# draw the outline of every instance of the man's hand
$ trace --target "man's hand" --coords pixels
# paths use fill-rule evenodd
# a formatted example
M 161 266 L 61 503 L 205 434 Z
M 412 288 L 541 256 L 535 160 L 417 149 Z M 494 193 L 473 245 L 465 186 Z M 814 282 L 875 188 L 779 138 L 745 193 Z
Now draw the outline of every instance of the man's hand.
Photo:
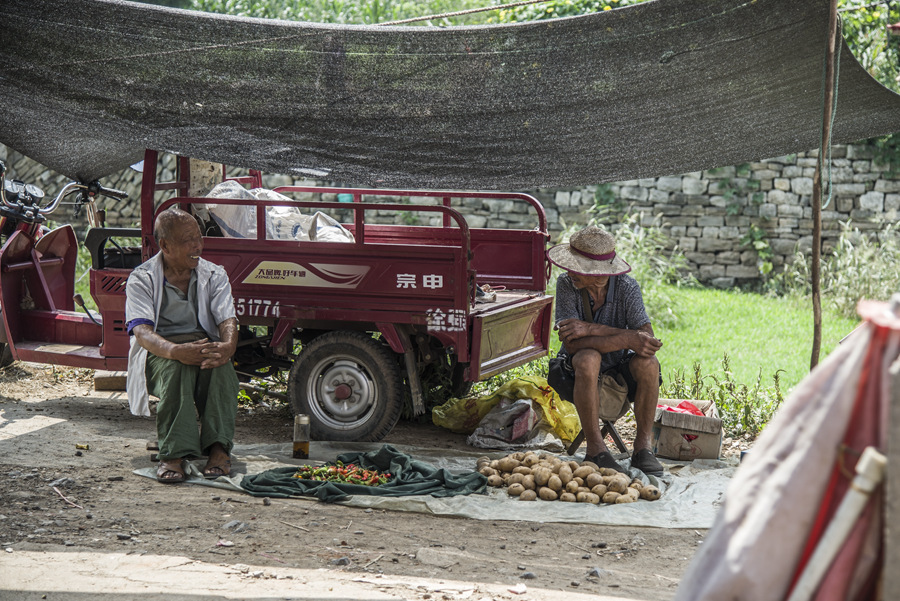
M 642 330 L 633 330 L 631 335 L 632 339 L 630 343 L 630 347 L 638 356 L 648 358 L 653 357 L 662 346 L 662 342 L 653 336 L 652 333 Z
M 593 324 L 572 318 L 560 321 L 556 327 L 559 333 L 559 339 L 565 346 L 574 341 L 591 335 L 591 328 Z
M 227 363 L 230 359 L 234 352 L 234 348 L 231 344 L 223 342 L 208 342 L 201 351 L 205 358 L 200 365 L 201 369 L 213 369 Z

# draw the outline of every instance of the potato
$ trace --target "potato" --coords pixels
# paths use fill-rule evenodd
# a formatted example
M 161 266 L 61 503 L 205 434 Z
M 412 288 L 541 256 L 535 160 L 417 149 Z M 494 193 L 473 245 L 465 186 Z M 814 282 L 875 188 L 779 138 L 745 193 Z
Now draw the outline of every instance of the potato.
M 607 486 L 603 484 L 598 484 L 591 488 L 591 492 L 597 495 L 602 498 L 608 491 Z
M 563 484 L 559 476 L 555 474 L 553 474 L 548 481 L 547 486 L 553 490 L 558 492 L 563 489 Z
M 622 473 L 612 468 L 602 467 L 600 468 L 599 469 L 601 474 L 605 476 L 614 476 Z
M 501 471 L 506 472 L 512 472 L 519 465 L 518 461 L 510 457 L 506 457 L 499 460 L 498 464 Z
M 498 475 L 494 474 L 495 475 L 488 476 L 488 482 L 487 482 L 489 486 L 498 487 L 502 486 L 503 482 L 502 478 Z
M 642 488 L 640 492 L 640 497 L 645 500 L 652 501 L 658 500 L 661 496 L 661 492 L 656 486 L 649 485 Z
M 623 494 L 616 498 L 615 504 L 634 503 L 635 499 L 632 495 Z
M 512 474 L 507 472 L 502 472 L 499 474 L 502 480 L 504 485 L 508 484 L 509 479 Z
M 536 485 L 541 486 L 546 485 L 553 474 L 550 469 L 546 467 L 536 469 L 532 471 Z
M 535 490 L 536 488 L 535 480 L 533 475 L 530 474 L 523 476 L 522 484 L 526 490 Z
M 559 471 L 564 464 L 561 462 L 551 462 L 551 467 L 550 465 L 551 472 L 555 473 L 553 474 L 558 474 Z
M 585 485 L 591 488 L 599 484 L 603 484 L 603 476 L 598 473 L 591 473 L 585 480 Z
M 589 461 L 583 461 L 581 464 L 582 467 L 590 467 L 595 471 L 599 472 L 600 468 L 601 469 L 598 465 L 593 462 Z
M 519 496 L 519 500 L 524 501 L 533 501 L 537 498 L 537 494 L 534 490 L 530 490 L 526 489 Z
M 487 476 L 498 475 L 498 471 L 488 466 L 484 466 L 479 469 L 479 473 L 480 473 L 485 476 Z
M 593 493 L 589 492 L 580 492 L 576 494 L 576 498 L 577 502 L 599 504 L 600 500 L 599 496 Z
M 568 465 L 564 465 L 559 468 L 558 475 L 563 485 L 567 485 L 573 478 L 572 471 Z
M 560 495 L 559 500 L 565 502 L 576 502 L 576 498 L 575 494 L 568 492 L 564 492 Z
M 579 463 L 573 460 L 569 460 L 571 461 L 566 462 L 569 467 L 573 472 L 580 467 Z
M 513 473 L 519 473 L 517 474 L 527 475 L 532 473 L 532 468 L 521 465 L 513 469 Z
M 583 478 L 577 477 L 573 477 L 573 481 L 577 482 L 579 486 L 584 486 L 585 484 L 585 482 Z
M 627 479 L 623 478 L 613 478 L 607 485 L 609 491 L 620 493 L 624 493 L 628 487 L 629 483 Z
M 520 462 L 524 459 L 525 453 L 523 452 L 517 452 L 510 454 L 509 457 L 514 460 Z
M 492 460 L 489 465 L 491 468 L 499 471 L 500 467 L 499 464 L 499 460 Z
M 621 496 L 629 496 L 635 501 L 639 499 L 639 492 L 637 489 L 631 488 L 630 487 L 626 489 L 626 492 Z
M 643 487 L 643 483 L 639 482 L 632 482 L 629 486 L 628 488 L 633 489 L 640 491 Z
M 521 483 L 514 483 L 509 486 L 507 490 L 509 496 L 518 496 L 522 494 L 525 490 Z
M 582 465 L 573 471 L 573 477 L 585 479 L 592 474 L 596 472 L 592 467 Z
M 617 499 L 621 496 L 620 493 L 612 492 L 606 492 L 602 498 L 602 502 L 610 504 L 615 503 Z
M 528 453 L 522 461 L 522 464 L 527 467 L 532 467 L 538 464 L 540 460 L 539 460 L 538 456 L 532 453 Z
M 522 484 L 525 476 L 519 473 L 512 473 L 506 481 L 507 485 Z
M 483 457 L 479 457 L 476 461 L 476 465 L 478 469 L 486 465 L 489 466 L 491 462 L 490 458 L 486 456 L 481 456 Z
M 547 487 L 541 487 L 538 491 L 538 495 L 542 500 L 551 501 L 556 500 L 558 497 L 557 492 Z
M 565 488 L 566 492 L 575 493 L 576 493 L 579 487 L 577 482 L 575 480 L 571 480 L 568 484 L 565 485 Z
M 576 494 L 579 492 L 592 492 L 590 488 L 583 486 L 577 487 Z

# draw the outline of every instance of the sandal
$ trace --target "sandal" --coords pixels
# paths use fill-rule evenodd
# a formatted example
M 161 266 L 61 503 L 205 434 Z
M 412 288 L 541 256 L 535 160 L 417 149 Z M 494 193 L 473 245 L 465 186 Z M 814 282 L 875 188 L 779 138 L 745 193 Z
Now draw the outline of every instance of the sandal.
M 230 458 L 226 458 L 227 459 L 223 462 L 214 465 L 207 463 L 202 472 L 205 479 L 215 479 L 221 476 L 227 476 L 230 474 L 231 464 Z
M 586 456 L 584 461 L 592 462 L 599 467 L 613 469 L 621 473 L 627 473 L 627 470 L 618 463 L 609 451 L 605 451 L 593 456 Z
M 655 456 L 650 449 L 641 449 L 634 452 L 631 461 L 631 467 L 639 470 L 645 474 L 658 477 L 663 475 L 664 469 L 662 465 Z
M 156 476 L 158 482 L 166 484 L 172 484 L 184 482 L 186 478 L 183 468 L 183 460 L 179 458 L 170 460 L 163 460 L 159 463 Z

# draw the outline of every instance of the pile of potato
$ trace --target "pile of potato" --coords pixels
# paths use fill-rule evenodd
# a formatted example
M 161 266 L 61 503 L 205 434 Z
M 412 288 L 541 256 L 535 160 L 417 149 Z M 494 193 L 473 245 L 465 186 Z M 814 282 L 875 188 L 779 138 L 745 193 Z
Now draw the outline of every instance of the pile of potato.
M 610 504 L 630 503 L 640 499 L 654 501 L 660 498 L 661 492 L 657 487 L 643 484 L 639 479 L 630 480 L 629 476 L 609 468 L 601 468 L 591 462 L 564 461 L 552 454 L 529 452 L 513 453 L 501 459 L 493 460 L 487 457 L 481 457 L 476 461 L 477 471 L 488 478 L 488 485 L 496 487 L 507 486 L 508 494 L 524 501 L 532 501 L 538 498 L 548 501 L 580 502 L 597 504 L 601 502 Z

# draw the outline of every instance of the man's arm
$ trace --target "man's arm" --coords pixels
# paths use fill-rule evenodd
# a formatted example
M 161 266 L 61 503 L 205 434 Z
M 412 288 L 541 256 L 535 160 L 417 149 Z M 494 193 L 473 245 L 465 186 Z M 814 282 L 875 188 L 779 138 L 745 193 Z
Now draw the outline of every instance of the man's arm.
M 149 352 L 160 357 L 178 361 L 187 365 L 196 365 L 204 369 L 211 369 L 224 364 L 233 356 L 236 349 L 238 336 L 237 318 L 231 318 L 219 324 L 218 328 L 221 342 L 214 342 L 204 339 L 194 342 L 178 344 L 167 340 L 154 331 L 149 325 L 143 324 L 136 326 L 132 331 L 138 343 Z
M 645 357 L 653 357 L 662 345 L 661 341 L 654 337 L 651 323 L 647 323 L 635 330 L 613 328 L 605 325 L 590 323 L 575 319 L 568 319 L 559 323 L 559 336 L 568 351 L 573 354 L 579 350 L 588 348 L 596 350 L 602 354 L 620 350 L 630 349 L 640 356 Z

